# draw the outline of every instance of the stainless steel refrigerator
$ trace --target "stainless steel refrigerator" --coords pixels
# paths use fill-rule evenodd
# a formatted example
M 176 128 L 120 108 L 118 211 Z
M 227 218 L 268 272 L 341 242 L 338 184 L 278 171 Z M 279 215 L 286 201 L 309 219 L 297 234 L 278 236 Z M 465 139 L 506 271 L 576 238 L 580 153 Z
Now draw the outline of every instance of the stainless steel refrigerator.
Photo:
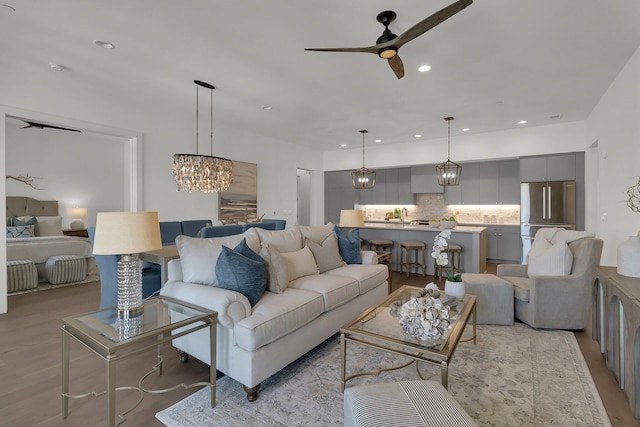
M 576 219 L 576 186 L 575 181 L 565 181 L 561 182 L 533 182 L 521 184 L 521 223 L 522 251 L 522 262 L 526 264 L 528 254 L 536 232 L 543 227 L 557 227 L 569 229 L 575 229 Z

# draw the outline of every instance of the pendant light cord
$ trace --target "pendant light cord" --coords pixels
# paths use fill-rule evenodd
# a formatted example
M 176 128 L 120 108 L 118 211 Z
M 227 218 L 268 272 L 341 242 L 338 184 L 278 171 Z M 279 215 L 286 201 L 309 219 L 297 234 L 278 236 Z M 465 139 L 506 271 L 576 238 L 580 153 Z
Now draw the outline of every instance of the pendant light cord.
M 447 159 L 449 162 L 450 158 L 450 124 L 453 119 L 454 121 L 454 117 L 445 117 L 444 120 L 446 120 L 448 124 L 448 133 L 447 137 L 448 145 L 448 155 Z
M 196 83 L 196 155 L 200 154 L 199 153 L 199 87 Z

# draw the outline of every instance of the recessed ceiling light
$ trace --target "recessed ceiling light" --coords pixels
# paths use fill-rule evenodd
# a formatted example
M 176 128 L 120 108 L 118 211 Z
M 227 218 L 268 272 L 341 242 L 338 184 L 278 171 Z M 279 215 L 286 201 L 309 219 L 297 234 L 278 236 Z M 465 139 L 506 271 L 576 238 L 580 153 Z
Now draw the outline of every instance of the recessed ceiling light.
M 54 62 L 49 62 L 49 65 L 52 70 L 57 71 L 63 71 L 68 70 L 68 67 L 65 66 Z
M 551 115 L 550 114 L 549 119 L 557 119 L 561 117 L 561 114 L 553 114 L 555 115 Z
M 428 65 L 423 65 L 418 68 L 418 70 L 421 72 L 426 72 L 430 70 L 432 68 Z
M 95 40 L 94 43 L 98 46 L 107 49 L 114 49 L 115 47 L 116 46 L 112 43 L 107 41 Z
M 417 138 L 419 138 L 423 136 L 420 134 L 417 134 L 413 135 Z
M 521 120 L 516 123 L 518 124 L 525 124 L 528 122 L 525 120 Z
M 15 12 L 16 9 L 13 7 L 9 5 L 4 4 L 0 4 L 0 11 L 5 12 Z
M 383 141 L 381 139 L 377 139 L 376 138 L 375 142 L 379 143 Z
M 466 132 L 470 131 L 470 128 L 464 128 L 463 127 L 462 132 Z
M 348 146 L 346 145 L 348 144 L 342 144 L 339 146 L 344 147 Z

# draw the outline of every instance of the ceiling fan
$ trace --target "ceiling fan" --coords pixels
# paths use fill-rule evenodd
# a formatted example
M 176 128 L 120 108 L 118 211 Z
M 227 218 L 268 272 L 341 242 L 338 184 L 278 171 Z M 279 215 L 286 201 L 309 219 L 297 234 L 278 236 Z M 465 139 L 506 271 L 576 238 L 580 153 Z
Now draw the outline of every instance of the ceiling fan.
M 404 67 L 402 61 L 397 53 L 400 47 L 453 16 L 474 2 L 471 0 L 459 0 L 452 4 L 431 15 L 410 28 L 399 36 L 393 34 L 388 27 L 390 23 L 394 21 L 397 15 L 392 11 L 383 11 L 377 15 L 377 21 L 384 25 L 385 29 L 383 33 L 377 40 L 375 45 L 367 47 L 347 48 L 305 48 L 305 50 L 312 51 L 351 52 L 356 52 L 373 53 L 384 59 L 387 59 L 390 66 L 398 79 L 404 77 Z
M 34 128 L 43 129 L 48 128 L 68 131 L 75 132 L 81 132 L 81 130 L 63 127 L 32 121 L 17 117 L 7 116 L 19 120 L 26 123 L 27 125 L 22 127 L 22 129 L 30 128 Z

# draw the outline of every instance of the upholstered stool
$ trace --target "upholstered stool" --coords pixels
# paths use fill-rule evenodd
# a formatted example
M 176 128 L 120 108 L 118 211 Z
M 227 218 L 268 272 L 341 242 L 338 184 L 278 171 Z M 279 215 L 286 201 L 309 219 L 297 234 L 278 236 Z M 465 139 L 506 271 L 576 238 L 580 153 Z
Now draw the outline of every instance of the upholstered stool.
M 45 275 L 49 283 L 54 284 L 61 284 L 81 281 L 84 280 L 87 274 L 87 266 L 85 257 L 77 255 L 57 255 L 49 258 L 45 265 Z
M 16 260 L 12 261 L 7 261 L 7 293 L 27 290 L 37 288 L 38 284 L 38 273 L 35 264 L 30 260 Z
M 388 239 L 369 239 L 369 246 L 370 250 L 377 251 L 384 251 L 393 252 L 393 249 L 394 243 L 392 240 Z
M 355 427 L 400 426 L 407 427 L 432 426 L 477 426 L 473 420 L 447 390 L 440 383 L 433 381 L 420 381 L 416 380 L 391 383 L 382 383 L 346 388 L 344 394 L 344 427 Z
M 511 283 L 501 278 L 491 274 L 485 274 L 463 273 L 462 277 L 464 284 L 466 293 L 476 295 L 477 299 L 477 324 L 508 325 L 514 325 L 514 289 Z
M 422 272 L 422 276 L 425 276 L 427 264 L 426 249 L 426 244 L 420 241 L 410 240 L 400 242 L 401 253 L 400 258 L 400 272 L 402 273 L 404 268 L 406 271 L 407 277 L 409 277 L 410 268 L 414 267 L 417 274 L 419 268 Z M 413 261 L 411 261 L 413 252 Z
M 462 248 L 458 245 L 450 242 L 444 251 L 448 256 L 448 265 L 444 266 L 440 266 L 434 261 L 434 274 L 436 278 L 442 278 L 447 276 L 443 271 L 450 270 L 453 274 L 457 273 L 461 273 L 461 264 Z

